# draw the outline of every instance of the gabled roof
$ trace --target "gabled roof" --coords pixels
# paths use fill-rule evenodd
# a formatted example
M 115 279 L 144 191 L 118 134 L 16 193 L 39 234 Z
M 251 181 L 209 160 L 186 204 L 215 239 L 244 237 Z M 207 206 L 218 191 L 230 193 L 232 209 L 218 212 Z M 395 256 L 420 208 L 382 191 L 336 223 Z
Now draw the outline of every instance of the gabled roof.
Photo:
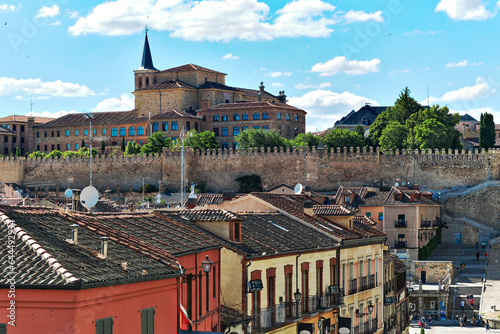
M 202 193 L 200 194 L 196 194 L 197 200 L 196 206 L 200 207 L 211 204 L 221 204 L 223 201 L 223 193 Z M 233 199 L 239 198 L 245 195 L 246 194 L 235 194 L 235 196 Z M 187 203 L 187 199 L 186 197 L 185 206 Z
M 389 107 L 385 106 L 371 106 L 370 104 L 366 104 L 357 111 L 352 110 L 349 114 L 343 117 L 335 123 L 335 127 L 348 126 L 355 126 L 362 123 L 361 121 L 364 117 L 366 120 L 365 125 L 369 125 L 373 123 L 377 117 L 379 115 Z
M 143 86 L 142 88 L 137 89 L 137 91 L 153 90 L 172 89 L 180 89 L 178 88 L 187 89 L 195 89 L 197 88 L 193 86 L 179 80 L 169 80 L 171 81 L 167 81 L 147 86 Z
M 198 119 L 202 118 L 188 112 L 184 111 L 171 110 L 164 113 L 152 116 L 151 119 L 157 119 L 176 118 L 194 118 Z
M 374 227 L 376 228 L 377 223 L 370 218 L 371 217 L 363 216 L 354 216 L 354 218 L 353 218 L 355 222 L 358 222 L 365 225 L 370 227 Z
M 195 210 L 185 210 L 179 211 L 179 215 L 184 218 L 188 220 L 193 222 L 202 221 L 237 221 L 241 219 L 241 218 L 230 212 L 226 210 L 220 209 L 199 209 Z
M 55 210 L 20 207 L 2 207 L 0 215 L 1 241 L 7 246 L 8 229 L 14 230 L 17 238 L 15 243 L 16 269 L 16 285 L 69 286 L 76 288 L 95 283 L 105 285 L 122 282 L 127 283 L 131 280 L 149 280 L 177 276 L 178 266 L 175 258 L 167 252 L 150 245 L 127 234 L 99 224 L 91 218 L 84 222 L 75 214 L 62 214 Z M 3 247 L 0 256 L 0 285 L 8 284 L 8 247 Z M 101 236 L 109 236 L 107 257 L 100 256 Z M 78 244 L 69 240 L 74 222 L 83 227 L 78 228 Z
M 404 187 L 397 187 L 393 186 L 389 192 L 384 200 L 383 205 L 400 204 L 398 205 L 407 204 L 412 204 L 410 205 L 419 204 L 424 204 L 437 205 L 438 203 L 433 200 L 423 196 L 422 192 Z M 419 198 L 415 197 L 415 201 L 411 202 L 411 196 L 412 194 L 416 195 L 420 194 Z M 398 193 L 402 195 L 400 200 L 396 200 L 394 194 Z
M 110 112 L 97 112 L 93 113 L 92 124 L 96 125 L 99 124 L 121 124 L 139 122 L 148 120 L 146 117 L 138 117 L 135 109 L 130 111 Z M 62 126 L 73 126 L 84 125 L 89 124 L 89 119 L 86 118 L 83 113 L 71 113 L 73 114 L 68 114 L 54 120 L 38 127 L 39 128 L 46 128 Z
M 34 118 L 35 120 L 35 124 L 39 124 L 48 122 L 54 120 L 54 118 L 44 117 L 35 116 L 21 115 L 10 115 L 12 116 L 8 116 L 0 118 L 0 123 L 9 122 L 19 122 L 26 123 L 28 122 L 28 118 Z
M 170 72 L 180 72 L 197 71 L 201 71 L 210 73 L 226 75 L 225 73 L 220 72 L 203 67 L 193 64 L 185 64 L 187 65 L 182 65 L 177 67 L 171 68 L 164 70 L 160 71 L 163 73 Z
M 210 81 L 206 81 L 206 82 L 199 86 L 198 89 L 217 89 L 233 91 L 239 91 L 239 89 L 215 82 Z
M 464 122 L 472 122 L 470 121 L 478 122 L 477 120 L 468 114 L 467 113 L 461 116 L 461 120 L 459 121 Z
M 341 216 L 346 215 L 348 216 L 353 215 L 353 212 L 340 205 L 316 205 L 314 206 L 313 207 L 313 213 L 317 215 L 336 216 Z
M 360 204 L 362 204 L 368 193 L 368 187 L 347 187 L 341 186 L 337 191 L 335 198 L 335 204 L 340 205 L 344 205 L 350 210 L 356 210 Z M 342 195 L 346 195 L 347 194 L 355 194 L 355 196 L 351 196 L 354 198 L 350 198 L 350 203 L 347 205 L 343 204 L 343 199 Z
M 257 101 L 241 101 L 243 102 L 228 103 L 224 103 L 210 106 L 208 110 L 214 111 L 217 110 L 227 110 L 246 109 L 269 108 L 273 108 L 286 109 L 305 112 L 304 110 L 294 107 L 290 105 L 279 102 Z

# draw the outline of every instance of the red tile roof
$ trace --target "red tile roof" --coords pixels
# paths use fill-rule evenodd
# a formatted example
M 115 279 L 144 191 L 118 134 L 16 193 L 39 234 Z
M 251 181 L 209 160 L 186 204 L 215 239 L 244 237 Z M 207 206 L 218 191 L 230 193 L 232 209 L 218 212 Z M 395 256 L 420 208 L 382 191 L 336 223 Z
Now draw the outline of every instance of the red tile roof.
M 199 117 L 188 112 L 184 111 L 171 110 L 164 113 L 152 116 L 151 119 L 157 119 L 176 118 L 190 118 L 201 119 L 201 117 Z
M 201 221 L 236 221 L 241 220 L 241 218 L 230 212 L 226 210 L 216 209 L 198 209 L 196 210 L 183 210 L 178 213 L 181 217 L 185 218 L 192 222 Z
M 227 74 L 213 70 L 207 68 L 192 64 L 185 64 L 187 65 L 183 65 L 176 67 L 172 68 L 161 71 L 159 71 L 163 73 L 168 72 L 178 72 L 197 71 L 202 71 L 216 74 L 220 74 L 227 75 Z
M 99 124 L 122 124 L 138 122 L 144 122 L 148 119 L 145 117 L 138 117 L 135 109 L 130 111 L 110 112 L 97 112 L 93 113 L 92 123 L 96 125 Z M 73 113 L 61 117 L 44 124 L 37 128 L 46 128 L 62 126 L 73 126 L 84 125 L 89 124 L 89 120 L 85 117 L 83 113 Z
M 358 222 L 367 226 L 374 227 L 378 224 L 369 217 L 365 216 L 355 216 L 354 219 L 354 221 Z
M 151 85 L 147 86 L 137 89 L 137 91 L 151 90 L 170 89 L 176 89 L 180 88 L 187 89 L 195 89 L 197 88 L 181 81 L 177 80 L 171 80 L 173 81 L 168 81 Z
M 315 205 L 313 208 L 313 213 L 317 215 L 331 215 L 335 216 L 346 215 L 353 215 L 353 212 L 340 205 Z
M 253 101 L 249 102 L 245 101 L 244 102 L 226 103 L 210 106 L 209 110 L 224 110 L 231 109 L 229 110 L 240 109 L 246 109 L 267 108 L 275 108 L 286 109 L 305 112 L 304 110 L 294 107 L 290 105 L 279 102 L 257 101 Z
M 36 116 L 16 115 L 10 115 L 12 116 L 8 116 L 1 118 L 0 119 L 0 123 L 3 122 L 21 122 L 26 123 L 28 122 L 28 118 L 32 117 L 35 118 L 35 123 L 38 124 L 42 124 L 54 120 L 54 118 L 42 117 Z

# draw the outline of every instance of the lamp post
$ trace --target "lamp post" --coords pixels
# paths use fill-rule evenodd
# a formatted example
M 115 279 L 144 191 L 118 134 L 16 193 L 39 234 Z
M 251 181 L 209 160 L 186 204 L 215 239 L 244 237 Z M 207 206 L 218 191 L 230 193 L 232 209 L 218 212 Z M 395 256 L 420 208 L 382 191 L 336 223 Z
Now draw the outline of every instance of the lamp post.
M 367 308 L 368 312 L 367 313 L 363 313 L 358 309 L 356 309 L 356 316 L 359 318 L 361 318 L 372 313 L 374 309 L 374 307 L 371 302 L 370 303 Z
M 90 123 L 90 186 L 92 186 L 92 162 L 93 158 L 92 153 L 92 120 L 94 116 L 93 114 L 89 113 L 84 113 L 85 118 L 88 118 Z
M 203 272 L 207 277 L 210 272 L 212 268 L 213 264 L 214 263 L 210 260 L 208 255 L 206 255 L 204 260 L 201 263 Z M 199 278 L 200 280 L 203 276 L 203 274 L 199 273 L 201 274 L 187 274 L 181 278 L 182 283 L 187 283 L 195 280 Z

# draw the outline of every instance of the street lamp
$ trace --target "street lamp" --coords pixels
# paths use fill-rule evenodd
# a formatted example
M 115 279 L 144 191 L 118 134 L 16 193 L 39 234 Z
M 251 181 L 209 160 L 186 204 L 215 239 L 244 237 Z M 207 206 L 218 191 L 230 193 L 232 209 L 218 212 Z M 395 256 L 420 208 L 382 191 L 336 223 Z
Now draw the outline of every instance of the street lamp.
M 213 264 L 214 263 L 210 260 L 208 255 L 206 255 L 205 258 L 206 259 L 201 262 L 203 273 L 204 271 L 205 276 L 208 276 L 212 268 Z M 182 283 L 187 283 L 195 280 L 199 278 L 200 280 L 203 276 L 203 274 L 199 273 L 201 274 L 186 274 L 186 275 L 182 277 Z
M 90 186 L 92 186 L 92 147 L 92 120 L 94 116 L 93 114 L 89 113 L 84 113 L 85 118 L 89 119 L 90 125 Z
M 374 307 L 371 302 L 370 303 L 367 308 L 368 310 L 368 312 L 366 313 L 361 313 L 359 309 L 356 309 L 356 313 L 355 311 L 357 317 L 360 318 L 361 318 L 372 313 L 374 309 Z

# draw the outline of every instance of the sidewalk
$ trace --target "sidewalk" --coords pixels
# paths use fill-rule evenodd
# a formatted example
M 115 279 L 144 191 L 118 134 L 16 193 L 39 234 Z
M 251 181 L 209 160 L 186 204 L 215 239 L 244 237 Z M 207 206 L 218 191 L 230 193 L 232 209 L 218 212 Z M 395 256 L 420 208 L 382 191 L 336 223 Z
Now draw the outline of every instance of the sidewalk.
M 495 305 L 497 311 L 500 310 L 500 249 L 490 248 L 489 260 L 487 268 L 486 281 L 484 285 L 484 289 L 482 301 L 480 307 L 480 314 L 485 317 L 491 316 L 491 318 L 499 319 L 498 316 L 498 312 L 494 312 L 491 306 Z

